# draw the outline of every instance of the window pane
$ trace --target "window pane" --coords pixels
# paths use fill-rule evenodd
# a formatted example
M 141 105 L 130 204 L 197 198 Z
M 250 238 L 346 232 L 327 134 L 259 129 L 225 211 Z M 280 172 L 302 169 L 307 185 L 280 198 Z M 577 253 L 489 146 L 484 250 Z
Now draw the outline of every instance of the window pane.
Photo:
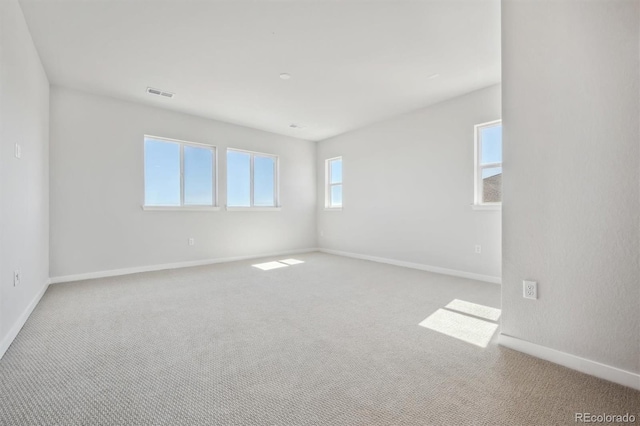
M 145 146 L 144 150 L 145 164 L 145 205 L 152 206 L 180 206 L 180 145 L 176 143 L 166 142 L 145 138 Z
M 342 207 L 342 185 L 335 185 L 330 187 L 330 206 L 333 207 Z
M 184 148 L 184 205 L 213 205 L 213 150 L 206 148 L 202 148 L 185 145 Z
M 256 156 L 254 158 L 254 206 L 275 206 L 275 194 L 274 190 L 275 172 L 275 159 L 272 157 Z
M 228 150 L 227 155 L 227 206 L 250 207 L 250 154 L 246 153 Z
M 481 164 L 498 163 L 502 162 L 502 125 L 497 125 L 495 126 L 487 127 L 480 130 L 481 134 L 481 144 L 482 148 L 481 157 Z
M 341 183 L 342 181 L 342 161 L 343 160 L 339 159 L 338 160 L 334 160 L 330 161 L 330 183 L 332 184 L 337 183 Z
M 502 167 L 495 167 L 491 168 L 486 168 L 482 169 L 482 202 L 484 203 L 501 202 L 502 180 Z

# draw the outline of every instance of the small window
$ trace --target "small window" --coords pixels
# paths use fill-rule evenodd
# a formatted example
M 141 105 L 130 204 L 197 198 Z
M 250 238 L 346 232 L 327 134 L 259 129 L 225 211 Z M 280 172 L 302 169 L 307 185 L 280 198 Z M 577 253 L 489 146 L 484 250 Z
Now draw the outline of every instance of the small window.
M 501 120 L 481 124 L 475 126 L 475 205 L 494 205 L 499 206 L 502 201 L 502 127 Z
M 342 157 L 335 157 L 337 158 L 327 159 L 325 164 L 326 170 L 326 196 L 325 207 L 331 209 L 342 209 L 342 184 L 343 180 L 342 173 Z
M 144 163 L 145 207 L 216 207 L 215 179 L 216 173 L 216 150 L 213 146 L 148 136 L 144 137 Z
M 233 149 L 227 149 L 227 206 L 253 208 L 278 206 L 278 157 L 274 155 L 258 153 Z

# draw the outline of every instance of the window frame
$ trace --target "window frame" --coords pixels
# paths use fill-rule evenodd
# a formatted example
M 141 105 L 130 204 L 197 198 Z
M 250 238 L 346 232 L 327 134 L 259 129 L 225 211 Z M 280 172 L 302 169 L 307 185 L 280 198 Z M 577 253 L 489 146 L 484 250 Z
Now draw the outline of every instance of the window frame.
M 227 147 L 225 160 L 226 168 L 226 203 L 225 207 L 227 211 L 281 211 L 280 198 L 280 191 L 279 187 L 280 177 L 280 160 L 278 155 L 236 148 Z M 251 155 L 250 156 L 250 206 L 228 206 L 229 195 L 228 193 L 229 189 L 228 182 L 229 169 L 228 155 L 229 151 L 233 151 Z M 255 184 L 254 179 L 254 170 L 255 156 L 274 158 L 274 206 L 258 206 L 254 205 L 254 188 Z
M 502 127 L 502 119 L 499 119 L 474 125 L 474 199 L 473 208 L 480 210 L 484 209 L 487 210 L 493 209 L 498 210 L 502 208 L 502 201 L 498 202 L 483 202 L 483 187 L 482 170 L 488 168 L 503 167 L 504 161 L 484 164 L 481 164 L 482 156 L 482 142 L 481 131 L 484 129 L 498 126 Z
M 182 140 L 145 134 L 143 137 L 143 200 L 142 209 L 148 211 L 217 211 L 220 209 L 218 203 L 218 157 L 217 146 L 209 144 Z M 146 152 L 144 144 L 148 138 L 157 141 L 178 144 L 180 147 L 180 205 L 171 206 L 153 205 L 147 205 L 145 193 L 146 191 Z M 212 165 L 213 169 L 212 178 L 212 204 L 197 205 L 193 204 L 184 205 L 185 189 L 184 166 L 184 146 L 208 149 L 212 152 Z
M 344 160 L 342 156 L 337 156 L 325 160 L 325 210 L 330 211 L 342 211 L 344 204 L 344 200 L 342 200 L 341 206 L 333 206 L 331 203 L 331 191 L 332 187 L 340 185 L 343 190 L 344 176 L 344 167 L 342 169 L 342 174 L 341 179 L 339 183 L 331 183 L 331 163 L 334 161 L 340 160 L 344 166 Z M 344 193 L 343 194 L 342 194 L 344 199 Z

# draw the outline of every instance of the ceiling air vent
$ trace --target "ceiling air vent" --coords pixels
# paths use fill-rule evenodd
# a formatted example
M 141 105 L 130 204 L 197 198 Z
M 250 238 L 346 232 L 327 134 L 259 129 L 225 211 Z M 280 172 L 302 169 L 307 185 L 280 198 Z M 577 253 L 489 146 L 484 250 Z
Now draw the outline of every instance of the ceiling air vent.
M 161 90 L 149 87 L 147 89 L 147 93 L 149 94 L 161 96 L 168 98 L 172 98 L 174 95 L 173 93 L 161 91 Z

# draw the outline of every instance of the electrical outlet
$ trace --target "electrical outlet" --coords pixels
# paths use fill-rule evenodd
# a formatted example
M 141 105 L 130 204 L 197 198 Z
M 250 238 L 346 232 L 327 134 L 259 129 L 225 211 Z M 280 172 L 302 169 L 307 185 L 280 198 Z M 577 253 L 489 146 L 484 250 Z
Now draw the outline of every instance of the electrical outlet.
M 191 246 L 195 245 L 195 239 L 193 238 L 189 238 L 188 240 L 188 244 Z
M 477 254 L 481 254 L 482 249 L 481 245 L 475 245 L 475 253 Z
M 14 273 L 14 287 L 18 286 L 20 284 L 21 274 L 20 270 L 15 270 Z
M 523 297 L 529 299 L 537 299 L 537 282 L 533 281 L 524 280 L 523 283 Z
M 21 157 L 21 148 L 20 144 L 16 143 L 15 146 L 15 157 L 18 159 L 22 158 Z

